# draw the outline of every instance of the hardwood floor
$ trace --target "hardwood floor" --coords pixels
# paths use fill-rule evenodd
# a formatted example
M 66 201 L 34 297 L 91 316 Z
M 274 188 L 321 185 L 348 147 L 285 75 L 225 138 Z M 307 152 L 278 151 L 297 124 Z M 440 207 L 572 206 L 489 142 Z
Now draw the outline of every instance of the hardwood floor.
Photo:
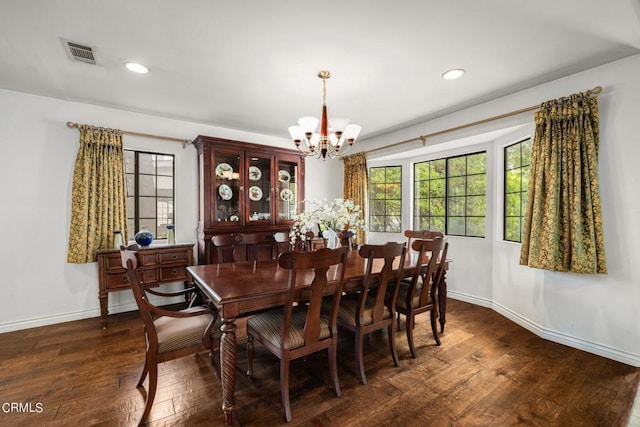
M 372 335 L 365 343 L 365 363 L 368 385 L 361 385 L 356 374 L 352 335 L 341 332 L 339 374 L 343 396 L 337 398 L 331 389 L 326 353 L 292 362 L 291 385 L 292 425 L 327 426 L 433 426 L 462 425 L 611 426 L 640 425 L 639 409 L 632 409 L 640 379 L 640 369 L 541 339 L 489 309 L 449 300 L 447 328 L 440 348 L 434 345 L 427 316 L 419 317 L 415 335 L 418 359 L 410 358 L 403 324 L 396 337 L 401 367 L 393 366 L 384 330 Z M 110 316 L 108 330 L 100 330 L 98 318 L 0 334 L 0 425 L 21 426 L 119 426 L 136 425 L 144 406 L 144 395 L 135 387 L 143 365 L 144 346 L 141 321 L 135 312 Z M 148 424 L 154 426 L 215 426 L 223 424 L 219 381 L 206 353 L 161 364 L 158 391 Z M 246 366 L 244 322 L 239 322 L 238 340 L 239 344 L 235 421 L 240 425 L 285 425 L 279 390 L 278 361 L 259 344 L 255 345 L 254 380 L 250 382 L 242 371 Z M 10 403 L 22 404 L 12 410 Z

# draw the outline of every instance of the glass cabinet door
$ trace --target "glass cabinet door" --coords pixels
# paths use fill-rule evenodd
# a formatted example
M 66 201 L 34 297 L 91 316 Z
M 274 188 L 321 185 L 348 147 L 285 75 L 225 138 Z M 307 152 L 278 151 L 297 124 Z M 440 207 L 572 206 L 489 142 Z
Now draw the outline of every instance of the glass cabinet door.
M 214 161 L 215 167 L 215 185 L 213 190 L 215 193 L 211 199 L 215 201 L 214 222 L 220 224 L 227 224 L 238 223 L 241 219 L 241 191 L 240 176 L 241 160 L 238 154 L 229 154 L 220 152 L 216 152 Z
M 247 176 L 245 180 L 246 184 L 247 204 L 246 218 L 247 224 L 258 224 L 271 223 L 271 205 L 272 186 L 271 177 L 271 158 L 262 156 L 252 155 L 247 152 Z
M 289 221 L 293 221 L 295 215 L 297 215 L 298 197 L 297 184 L 299 180 L 299 170 L 297 161 L 289 161 L 277 159 L 277 178 L 278 180 L 276 188 L 277 204 L 277 222 L 280 223 Z

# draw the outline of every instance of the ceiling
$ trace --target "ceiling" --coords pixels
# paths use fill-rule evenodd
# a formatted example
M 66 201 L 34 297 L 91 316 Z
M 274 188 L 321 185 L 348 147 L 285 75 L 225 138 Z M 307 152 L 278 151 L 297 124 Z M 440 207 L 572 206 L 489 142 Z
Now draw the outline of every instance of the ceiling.
M 378 135 L 640 52 L 640 0 L 538 0 L 534 1 L 474 0 L 441 1 L 423 0 L 385 1 L 381 0 L 317 1 L 126 0 L 94 1 L 60 0 L 0 0 L 0 88 L 288 138 L 287 128 L 304 115 L 320 116 L 322 85 L 317 71 L 328 70 L 334 75 L 327 82 L 328 116 L 347 117 L 362 127 L 361 139 Z M 65 52 L 63 39 L 93 47 L 99 65 L 72 61 Z M 139 61 L 152 69 L 148 75 L 136 75 L 123 68 L 124 61 Z M 443 71 L 460 67 L 468 71 L 460 80 L 442 80 Z

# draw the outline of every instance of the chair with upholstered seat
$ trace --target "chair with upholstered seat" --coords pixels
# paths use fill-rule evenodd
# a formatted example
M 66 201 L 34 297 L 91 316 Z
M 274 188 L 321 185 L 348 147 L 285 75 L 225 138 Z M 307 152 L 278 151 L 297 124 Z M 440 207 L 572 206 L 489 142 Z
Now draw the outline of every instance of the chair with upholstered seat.
M 345 295 L 342 299 L 338 314 L 338 325 L 353 332 L 355 336 L 355 352 L 357 369 L 362 383 L 367 384 L 364 366 L 364 336 L 380 329 L 387 328 L 390 349 L 395 366 L 400 366 L 395 345 L 394 333 L 395 327 L 394 317 L 396 296 L 404 265 L 406 250 L 404 243 L 397 243 L 391 242 L 383 245 L 365 245 L 360 248 L 359 253 L 367 262 L 364 279 L 361 287 L 358 292 Z M 385 262 L 379 276 L 372 274 L 372 267 L 381 260 Z M 395 275 L 393 269 L 395 260 L 399 260 L 398 271 Z
M 344 265 L 348 251 L 347 247 L 333 250 L 323 248 L 315 252 L 284 252 L 278 258 L 279 267 L 289 270 L 287 300 L 283 308 L 261 313 L 249 318 L 246 323 L 247 339 L 248 368 L 247 375 L 253 377 L 253 363 L 254 339 L 262 343 L 266 348 L 280 359 L 280 375 L 282 404 L 287 422 L 292 419 L 289 398 L 289 367 L 291 360 L 300 358 L 324 349 L 328 350 L 330 373 L 336 395 L 341 396 L 337 370 L 337 337 L 336 318 L 342 292 L 344 276 Z M 299 300 L 300 296 L 296 292 L 296 281 L 299 275 L 306 275 L 311 283 L 310 293 L 305 293 L 310 299 Z M 334 291 L 331 295 L 324 298 L 332 302 L 326 310 L 322 303 L 328 280 L 328 271 L 332 280 L 337 280 Z M 330 270 L 335 265 L 338 271 Z
M 141 387 L 148 373 L 149 377 L 149 387 L 145 407 L 140 424 L 145 422 L 150 412 L 156 394 L 158 374 L 158 364 L 167 361 L 203 351 L 209 350 L 213 361 L 213 342 L 220 338 L 220 323 L 216 312 L 205 306 L 196 306 L 178 311 L 169 310 L 152 304 L 147 297 L 148 293 L 163 297 L 171 297 L 195 293 L 194 287 L 174 292 L 161 292 L 150 289 L 140 280 L 137 269 L 139 264 L 138 259 L 138 245 L 132 245 L 127 247 L 121 246 L 121 258 L 143 322 L 146 345 L 145 363 L 137 387 Z
M 273 248 L 274 258 L 277 259 L 280 254 L 284 252 L 287 252 L 292 250 L 289 233 L 285 232 L 277 232 L 273 234 L 274 242 L 274 250 Z
M 438 231 L 424 230 L 405 230 L 404 235 L 407 239 L 407 250 L 410 252 L 412 249 L 412 239 L 433 239 L 439 237 L 444 239 L 444 234 Z
M 415 316 L 430 311 L 431 328 L 437 345 L 441 345 L 440 339 L 438 335 L 436 322 L 438 317 L 438 286 L 443 277 L 448 244 L 441 236 L 434 239 L 424 240 L 415 240 L 412 244 L 412 249 L 418 253 L 416 266 L 424 265 L 428 255 L 429 259 L 426 267 L 415 269 L 410 282 L 401 281 L 396 302 L 396 310 L 399 318 L 401 313 L 406 316 L 406 333 L 411 355 L 415 358 L 416 354 L 413 336 L 413 331 L 415 327 Z

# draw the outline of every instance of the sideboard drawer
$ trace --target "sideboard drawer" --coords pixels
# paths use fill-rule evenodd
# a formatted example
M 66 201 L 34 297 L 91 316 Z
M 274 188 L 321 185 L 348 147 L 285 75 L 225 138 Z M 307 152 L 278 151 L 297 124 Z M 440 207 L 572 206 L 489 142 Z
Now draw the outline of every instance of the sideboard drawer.
M 120 267 L 120 272 L 108 272 L 106 275 L 106 288 L 109 289 L 130 288 L 128 279 L 126 271 Z
M 159 264 L 181 263 L 185 263 L 188 259 L 188 255 L 186 251 L 175 251 L 171 252 L 162 252 L 158 254 L 160 259 Z
M 188 278 L 185 266 L 177 266 L 173 267 L 164 267 L 160 269 L 160 280 L 164 282 L 165 281 L 170 281 L 187 280 Z

